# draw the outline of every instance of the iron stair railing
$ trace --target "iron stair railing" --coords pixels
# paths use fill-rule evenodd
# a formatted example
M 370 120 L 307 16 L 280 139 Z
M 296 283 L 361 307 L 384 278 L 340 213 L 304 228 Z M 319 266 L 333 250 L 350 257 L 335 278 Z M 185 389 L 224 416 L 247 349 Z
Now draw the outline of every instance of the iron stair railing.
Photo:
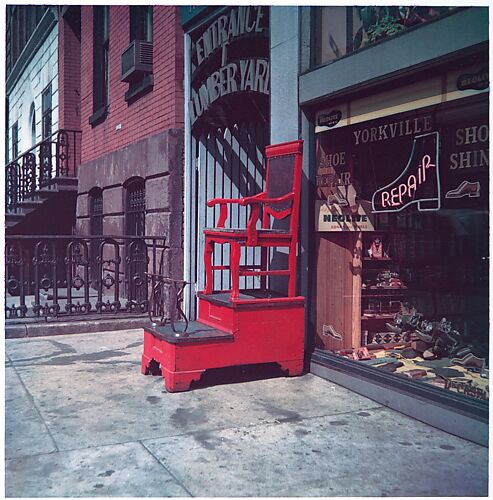
M 33 199 L 40 190 L 50 189 L 57 179 L 77 176 L 77 168 L 80 163 L 81 131 L 61 129 L 56 132 L 50 137 L 40 142 L 6 165 L 6 213 L 15 213 L 22 203 Z

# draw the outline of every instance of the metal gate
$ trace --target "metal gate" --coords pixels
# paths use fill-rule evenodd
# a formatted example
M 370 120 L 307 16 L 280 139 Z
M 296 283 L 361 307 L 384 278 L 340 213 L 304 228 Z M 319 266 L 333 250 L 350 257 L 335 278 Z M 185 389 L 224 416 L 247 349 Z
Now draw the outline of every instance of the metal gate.
M 188 288 L 188 315 L 192 320 L 195 316 L 195 291 L 203 289 L 205 276 L 203 261 L 204 243 L 203 228 L 215 226 L 219 213 L 219 205 L 211 208 L 206 207 L 207 200 L 218 197 L 223 198 L 239 198 L 256 194 L 263 190 L 264 174 L 264 152 L 268 139 L 268 125 L 261 123 L 233 125 L 231 128 L 217 129 L 199 136 L 192 134 L 190 157 L 194 167 L 190 184 L 191 191 L 188 204 L 185 208 L 185 216 L 190 218 L 190 222 L 186 227 L 190 232 L 187 239 L 189 243 L 185 250 L 189 259 L 189 275 L 184 279 L 196 285 Z M 237 205 L 231 205 L 226 227 L 246 227 L 249 207 L 241 207 Z M 214 271 L 214 280 L 216 288 L 230 289 L 230 274 L 228 270 Z M 214 256 L 214 265 L 229 265 L 229 245 L 222 245 L 222 252 L 217 247 Z M 260 253 L 251 248 L 247 248 L 243 258 L 245 264 L 260 264 Z M 240 287 L 255 288 L 259 287 L 258 279 L 253 277 L 241 277 Z

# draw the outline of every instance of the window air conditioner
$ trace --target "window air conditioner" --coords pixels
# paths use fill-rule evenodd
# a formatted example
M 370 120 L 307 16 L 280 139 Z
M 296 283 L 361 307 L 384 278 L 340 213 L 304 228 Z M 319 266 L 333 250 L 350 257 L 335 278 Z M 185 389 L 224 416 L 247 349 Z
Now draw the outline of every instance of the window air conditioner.
M 140 79 L 143 75 L 152 73 L 153 69 L 153 43 L 139 40 L 134 40 L 125 51 L 121 54 L 121 81 L 132 82 Z

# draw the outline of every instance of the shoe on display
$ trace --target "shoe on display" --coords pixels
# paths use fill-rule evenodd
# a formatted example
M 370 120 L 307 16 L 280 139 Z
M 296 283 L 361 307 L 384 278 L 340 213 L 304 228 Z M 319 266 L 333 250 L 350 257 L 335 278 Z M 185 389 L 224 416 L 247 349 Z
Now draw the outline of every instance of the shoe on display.
M 427 333 L 424 332 L 418 329 L 415 329 L 414 333 L 415 333 L 419 340 L 420 340 L 428 344 L 432 343 L 433 341 L 433 334 Z
M 422 378 L 427 376 L 427 371 L 423 369 L 411 369 L 411 370 L 399 373 L 402 375 L 408 378 L 413 379 L 417 379 Z
M 432 360 L 437 358 L 437 355 L 434 353 L 433 348 L 429 348 L 423 352 L 422 357 L 426 360 Z
M 404 366 L 404 363 L 400 361 L 395 361 L 388 363 L 375 367 L 380 370 L 391 373 L 396 371 L 400 367 Z
M 451 190 L 446 193 L 445 197 L 449 199 L 456 199 L 464 197 L 475 198 L 480 197 L 480 184 L 478 181 L 474 182 L 464 181 L 456 188 Z
M 348 357 L 349 359 L 357 361 L 363 361 L 367 360 L 376 359 L 375 356 L 370 355 L 369 352 L 366 347 L 362 348 L 358 348 L 353 351 L 353 353 L 349 354 Z
M 399 327 L 391 324 L 389 323 L 385 323 L 387 330 L 396 334 L 402 334 L 402 328 Z
M 462 345 L 462 346 L 457 347 L 454 349 L 450 350 L 450 356 L 456 358 L 461 358 L 467 354 L 473 351 L 471 346 L 466 346 Z
M 412 359 L 416 358 L 420 356 L 420 353 L 413 349 L 409 347 L 407 347 L 401 351 L 401 356 L 406 359 Z
M 470 352 L 462 357 L 456 357 L 451 359 L 451 363 L 465 367 L 475 367 L 481 370 L 485 367 L 485 358 L 480 358 L 476 356 L 471 352 Z
M 422 353 L 431 347 L 430 342 L 426 342 L 421 340 L 413 340 L 411 343 L 411 348 L 420 353 Z

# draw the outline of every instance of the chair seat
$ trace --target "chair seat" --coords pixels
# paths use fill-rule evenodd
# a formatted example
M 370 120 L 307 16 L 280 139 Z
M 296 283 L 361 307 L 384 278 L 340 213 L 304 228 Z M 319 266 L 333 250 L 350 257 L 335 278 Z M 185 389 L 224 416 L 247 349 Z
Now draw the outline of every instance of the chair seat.
M 246 229 L 242 228 L 205 228 L 203 232 L 210 233 L 232 233 L 246 236 Z M 277 229 L 259 229 L 257 231 L 259 235 L 264 234 L 278 234 L 286 236 L 289 236 L 289 232 L 283 230 Z
M 219 241 L 235 241 L 241 245 L 246 244 L 248 237 L 246 229 L 242 228 L 206 228 L 204 231 L 204 235 L 208 238 Z M 291 240 L 291 234 L 283 230 L 275 229 L 259 229 L 257 232 L 257 240 L 261 246 L 263 241 L 265 245 L 272 246 L 276 242 L 283 245 L 290 244 Z

